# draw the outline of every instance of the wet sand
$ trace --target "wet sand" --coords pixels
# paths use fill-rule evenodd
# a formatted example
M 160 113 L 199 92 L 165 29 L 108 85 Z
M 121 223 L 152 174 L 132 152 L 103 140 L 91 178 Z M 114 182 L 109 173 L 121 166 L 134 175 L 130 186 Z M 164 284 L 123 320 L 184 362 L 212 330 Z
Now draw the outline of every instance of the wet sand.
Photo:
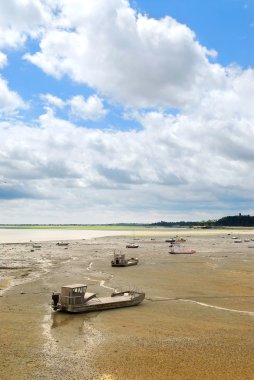
M 101 230 L 78 230 L 58 229 L 8 229 L 0 228 L 0 243 L 28 243 L 32 241 L 53 241 L 90 239 L 92 238 L 108 236 L 116 236 L 129 235 L 133 233 L 130 231 L 123 231 Z
M 1 293 L 0 302 L 0 367 L 1 379 L 77 379 L 96 380 L 193 379 L 254 379 L 254 248 L 249 248 L 254 242 L 244 242 L 244 239 L 254 238 L 254 231 L 238 231 L 228 235 L 229 231 L 192 230 L 151 232 L 136 232 L 135 236 L 139 249 L 126 249 L 124 245 L 131 240 L 126 236 L 95 238 L 88 240 L 71 240 L 68 247 L 56 246 L 56 241 L 42 242 L 42 247 L 31 252 L 31 243 L 19 244 L 0 244 L 1 257 L 0 282 Z M 136 307 L 85 314 L 75 315 L 52 312 L 50 308 L 51 291 L 73 282 L 88 283 L 90 291 L 106 296 L 113 289 L 137 288 L 146 292 L 146 300 Z M 170 255 L 168 244 L 165 239 L 176 234 L 186 237 L 186 247 L 196 249 L 196 253 L 192 255 Z M 140 265 L 126 268 L 111 268 L 110 263 L 114 249 L 123 251 L 130 257 L 139 257 Z M 243 243 L 234 243 L 233 234 L 241 237 Z

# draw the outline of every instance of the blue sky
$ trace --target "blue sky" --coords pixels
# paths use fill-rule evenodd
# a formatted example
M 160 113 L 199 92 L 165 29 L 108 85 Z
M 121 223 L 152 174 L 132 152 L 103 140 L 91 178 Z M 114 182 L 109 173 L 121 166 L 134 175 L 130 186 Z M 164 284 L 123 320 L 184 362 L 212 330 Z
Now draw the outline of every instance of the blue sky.
M 252 103 L 254 92 L 254 0 L 175 0 L 169 1 L 135 0 L 72 0 L 25 0 L 18 2 L 0 0 L 0 202 L 2 223 L 94 223 L 153 222 L 159 220 L 201 220 L 235 214 L 239 212 L 253 214 L 253 186 L 252 165 L 254 159 L 253 138 L 254 113 Z
M 180 0 L 162 1 L 144 0 L 142 1 L 133 1 L 132 3 L 137 9 L 154 17 L 159 18 L 169 15 L 177 19 L 178 21 L 187 25 L 194 31 L 198 39 L 201 43 L 209 48 L 214 49 L 218 52 L 218 61 L 225 66 L 236 62 L 244 67 L 253 66 L 254 62 L 253 42 L 254 38 L 254 27 L 253 23 L 254 15 L 254 4 L 253 0 L 208 0 L 204 1 L 198 0 Z

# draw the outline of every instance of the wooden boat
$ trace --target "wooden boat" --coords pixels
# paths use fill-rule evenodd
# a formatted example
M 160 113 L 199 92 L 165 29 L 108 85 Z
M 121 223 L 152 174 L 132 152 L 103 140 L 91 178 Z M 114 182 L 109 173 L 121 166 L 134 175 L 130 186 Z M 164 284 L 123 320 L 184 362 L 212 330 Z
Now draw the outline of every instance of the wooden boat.
M 112 293 L 110 297 L 102 297 L 98 298 L 95 293 L 87 293 L 87 286 L 83 284 L 72 284 L 74 285 L 63 286 L 61 289 L 61 293 L 54 292 L 52 295 L 52 306 L 53 310 L 58 311 L 64 311 L 72 313 L 79 313 L 103 310 L 126 307 L 133 306 L 137 305 L 143 301 L 145 297 L 145 293 L 136 291 L 116 292 Z
M 70 244 L 66 242 L 59 242 L 57 243 L 56 244 L 56 245 L 61 246 L 67 246 Z
M 173 238 L 169 238 L 171 239 L 166 239 L 165 242 L 170 243 L 175 243 L 176 240 Z
M 32 247 L 35 249 L 37 249 L 41 248 L 41 245 L 35 244 L 34 243 Z
M 132 243 L 128 244 L 127 243 L 126 248 L 138 248 L 139 246 L 139 245 Z
M 128 266 L 137 265 L 139 261 L 138 258 L 133 258 L 127 259 L 125 258 L 125 254 L 120 253 L 116 254 L 114 251 L 114 256 L 112 261 L 111 262 L 111 266 L 114 267 L 124 267 Z

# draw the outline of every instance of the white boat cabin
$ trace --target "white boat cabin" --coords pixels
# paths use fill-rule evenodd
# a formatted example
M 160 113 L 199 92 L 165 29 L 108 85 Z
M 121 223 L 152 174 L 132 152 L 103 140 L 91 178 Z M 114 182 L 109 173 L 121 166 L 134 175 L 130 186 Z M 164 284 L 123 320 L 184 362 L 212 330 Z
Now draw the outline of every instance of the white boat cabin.
M 85 290 L 87 290 L 87 285 L 81 284 L 71 284 L 73 285 L 69 285 L 61 287 L 60 301 L 62 306 L 75 305 L 81 305 L 85 303 L 89 300 L 95 297 L 97 295 L 94 293 L 89 293 Z

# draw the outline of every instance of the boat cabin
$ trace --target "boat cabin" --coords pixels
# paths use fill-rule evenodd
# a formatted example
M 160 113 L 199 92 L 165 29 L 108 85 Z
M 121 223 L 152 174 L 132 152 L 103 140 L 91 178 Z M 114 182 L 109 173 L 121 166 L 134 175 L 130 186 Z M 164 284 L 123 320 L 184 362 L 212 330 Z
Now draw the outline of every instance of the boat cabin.
M 119 253 L 115 253 L 114 251 L 114 257 L 112 261 L 111 262 L 111 266 L 116 267 L 124 267 L 128 266 L 137 265 L 139 260 L 136 258 L 132 258 L 126 259 L 125 254 Z
M 114 253 L 114 258 L 113 262 L 118 265 L 124 265 L 128 262 L 127 261 L 125 257 L 125 254 L 119 253 L 118 254 Z
M 94 293 L 90 293 L 86 292 L 87 288 L 87 285 L 81 284 L 71 284 L 73 285 L 69 285 L 61 287 L 60 301 L 62 306 L 77 305 L 82 305 L 92 298 L 93 298 L 97 295 Z

